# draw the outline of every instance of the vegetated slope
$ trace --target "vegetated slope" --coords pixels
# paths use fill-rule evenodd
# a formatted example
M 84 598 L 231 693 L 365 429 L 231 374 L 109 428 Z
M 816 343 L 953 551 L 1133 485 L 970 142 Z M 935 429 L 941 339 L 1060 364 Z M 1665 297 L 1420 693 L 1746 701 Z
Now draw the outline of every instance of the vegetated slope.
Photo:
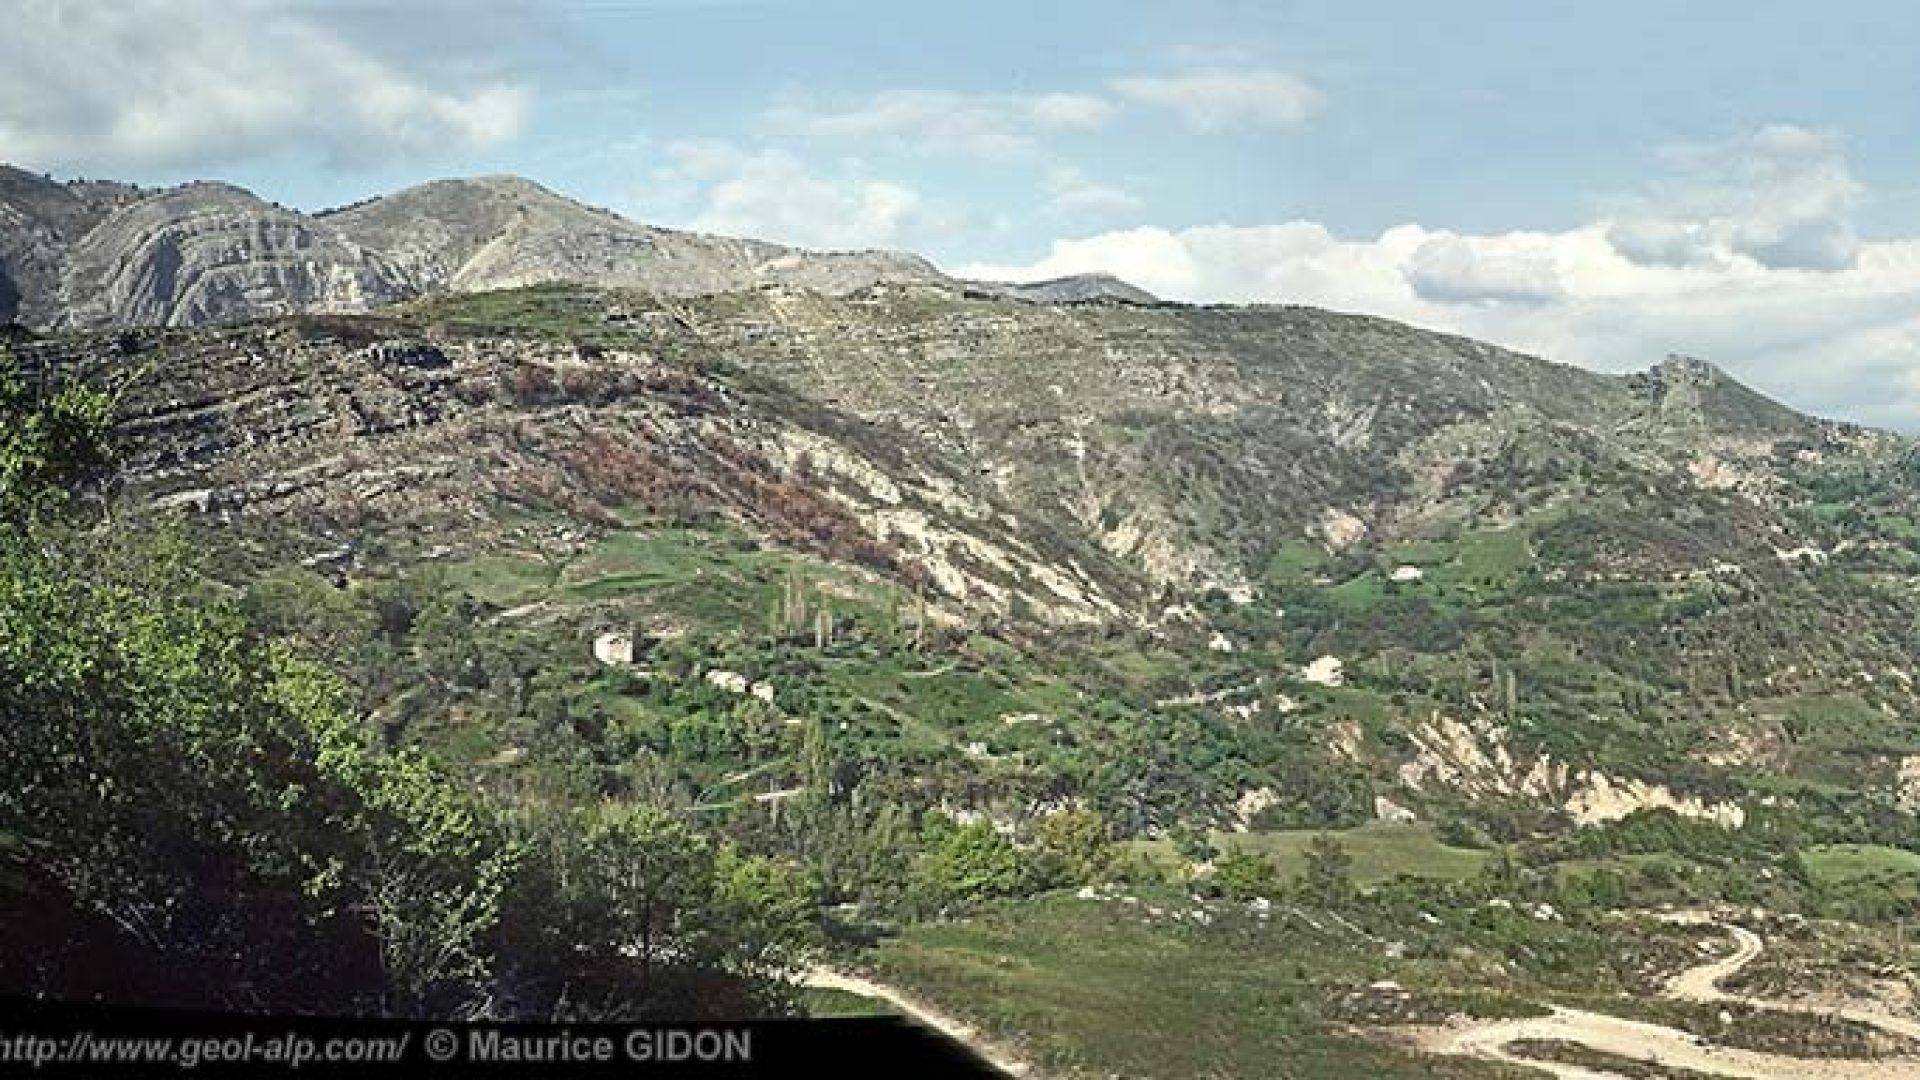
M 1764 497 L 1777 454 L 1876 442 L 1876 436 L 1747 403 L 1751 393 L 1708 365 L 1678 360 L 1634 380 L 1618 379 L 1384 321 L 1307 309 L 993 305 L 933 291 L 888 288 L 839 303 L 780 291 L 715 298 L 698 328 L 741 360 L 869 420 L 899 426 L 963 459 L 1005 497 L 1068 515 L 1078 529 L 1164 584 L 1246 583 L 1278 544 L 1313 539 L 1340 550 L 1371 534 L 1384 538 L 1416 535 L 1424 528 L 1499 525 L 1624 484 L 1624 472 L 1710 491 L 1691 472 L 1712 472 L 1711 483 Z M 1749 527 L 1715 542 L 1752 548 L 1761 538 Z
M 1719 820 L 1801 813 L 1815 823 L 1871 812 L 1896 829 L 1902 771 L 1919 753 L 1907 644 L 1917 609 L 1905 572 L 1916 558 L 1904 441 L 1786 411 L 1701 363 L 1675 359 L 1638 376 L 1608 377 L 1374 319 L 1301 309 L 1029 304 L 942 287 L 885 285 L 836 298 L 780 287 L 688 300 L 563 286 L 440 299 L 353 319 L 302 319 L 215 331 L 41 342 L 26 351 L 60 365 L 142 373 L 125 395 L 128 488 L 148 504 L 187 510 L 244 574 L 301 560 L 346 582 L 421 563 L 456 567 L 497 607 L 535 605 L 567 633 L 635 623 L 686 630 L 695 668 L 782 670 L 798 690 L 775 701 L 797 719 L 856 704 L 874 725 L 850 730 L 847 754 L 885 769 L 911 750 L 919 796 L 1016 816 L 1061 797 L 1088 799 L 1130 830 L 1255 819 L 1274 825 L 1352 824 L 1401 807 L 1498 831 L 1609 819 L 1656 804 Z M 840 580 L 802 613 L 765 562 L 664 538 L 687 528 L 754 537 Z M 925 683 L 899 673 L 897 610 L 919 591 L 965 649 Z M 831 665 L 797 643 L 849 632 L 878 652 Z M 713 778 L 758 760 L 721 747 L 695 771 Z M 791 761 L 761 776 L 771 785 L 803 780 Z M 1872 512 L 1832 510 L 1841 489 Z M 525 708 L 524 694 L 476 710 Z

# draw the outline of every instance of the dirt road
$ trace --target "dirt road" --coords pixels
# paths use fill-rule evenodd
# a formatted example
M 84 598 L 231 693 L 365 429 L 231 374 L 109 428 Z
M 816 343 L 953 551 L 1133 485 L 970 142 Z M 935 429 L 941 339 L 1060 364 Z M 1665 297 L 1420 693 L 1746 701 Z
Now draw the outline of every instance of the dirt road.
M 1443 1053 L 1468 1055 L 1541 1070 L 1564 1080 L 1618 1080 L 1616 1074 L 1525 1058 L 1507 1050 L 1508 1044 L 1521 1040 L 1557 1040 L 1575 1042 L 1613 1055 L 1742 1080 L 1911 1080 L 1920 1073 L 1920 1059 L 1893 1059 L 1870 1061 L 1809 1059 L 1708 1045 L 1692 1035 L 1672 1028 L 1575 1009 L 1556 1007 L 1549 1017 L 1474 1023 L 1462 1028 L 1449 1029 L 1425 1048 Z
M 1761 955 L 1765 946 L 1760 936 L 1743 927 L 1728 925 L 1722 927 L 1732 935 L 1736 944 L 1736 950 L 1726 957 L 1686 969 L 1669 982 L 1664 996 L 1686 1001 L 1711 1002 L 1729 1000 L 1730 996 L 1720 989 L 1719 983 L 1735 974 Z M 1673 921 L 1697 921 L 1690 919 Z
M 928 1007 L 894 987 L 860 976 L 816 966 L 802 974 L 801 985 L 842 991 L 887 1002 L 915 1021 L 940 1032 L 971 1050 L 997 1069 L 1014 1077 L 1039 1077 L 1031 1065 L 1010 1054 L 967 1023 Z
M 1762 953 L 1765 945 L 1759 935 L 1741 926 L 1720 923 L 1698 912 L 1669 916 L 1670 921 L 1717 926 L 1731 934 L 1736 942 L 1736 951 L 1727 957 L 1683 971 L 1669 983 L 1665 996 L 1683 1000 L 1706 1002 L 1732 1002 L 1782 1011 L 1834 1016 L 1875 1027 L 1892 1034 L 1920 1041 L 1920 1020 L 1869 1007 L 1819 1005 L 1730 994 L 1720 988 L 1719 983 L 1743 968 Z
M 1572 1008 L 1556 1007 L 1550 1017 L 1476 1022 L 1428 1031 L 1420 1040 L 1422 1047 L 1433 1052 L 1471 1056 L 1540 1070 L 1562 1080 L 1617 1080 L 1615 1074 L 1521 1057 L 1507 1048 L 1519 1040 L 1563 1040 L 1619 1056 L 1741 1080 L 1912 1080 L 1920 1075 L 1920 1058 L 1872 1060 L 1811 1059 L 1708 1045 L 1694 1035 L 1672 1028 Z M 1920 1039 L 1920 1022 L 1869 1009 L 1824 1009 L 1800 1004 L 1740 997 L 1721 991 L 1719 984 L 1761 955 L 1765 944 L 1756 933 L 1691 913 L 1669 917 L 1674 921 L 1717 925 L 1731 933 L 1737 943 L 1734 953 L 1685 970 L 1672 979 L 1663 993 L 1665 997 L 1696 1002 L 1738 1002 L 1758 1007 L 1833 1015 L 1878 1027 L 1893 1034 Z

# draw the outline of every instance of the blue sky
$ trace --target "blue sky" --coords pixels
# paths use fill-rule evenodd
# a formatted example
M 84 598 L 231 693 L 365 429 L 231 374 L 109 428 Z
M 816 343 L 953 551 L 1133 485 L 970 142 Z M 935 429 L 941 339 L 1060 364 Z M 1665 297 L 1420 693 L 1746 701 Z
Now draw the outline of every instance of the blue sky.
M 701 0 L 375 3 L 175 2 L 84 4 L 15 0 L 14 32 L 0 42 L 0 159 L 50 171 L 167 183 L 200 176 L 230 179 L 280 202 L 314 210 L 445 175 L 512 172 L 640 220 L 828 247 L 911 247 L 956 272 L 1017 278 L 1104 269 L 1181 299 L 1302 302 L 1400 317 L 1611 371 L 1647 366 L 1673 350 L 1701 354 L 1801 408 L 1912 429 L 1920 424 L 1920 12 L 1901 2 L 1749 3 L 1274 2 L 901 4 Z

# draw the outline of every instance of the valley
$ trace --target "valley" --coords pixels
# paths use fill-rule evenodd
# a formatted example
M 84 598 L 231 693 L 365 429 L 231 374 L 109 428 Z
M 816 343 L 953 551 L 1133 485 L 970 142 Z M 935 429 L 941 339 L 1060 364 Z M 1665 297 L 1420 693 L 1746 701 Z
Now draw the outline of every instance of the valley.
M 792 1014 L 880 994 L 1039 1076 L 1867 1076 L 1913 1069 L 1916 972 L 1904 938 L 1920 907 L 1920 704 L 1912 662 L 1920 618 L 1920 456 L 1904 437 L 1801 415 L 1685 357 L 1613 377 L 1379 319 L 1295 307 L 1170 305 L 1105 284 L 1029 295 L 917 272 L 820 281 L 723 274 L 699 289 L 561 282 L 539 243 L 509 260 L 489 237 L 563 236 L 586 211 L 492 180 L 318 216 L 414 285 L 351 302 L 295 297 L 257 309 L 133 305 L 6 330 L 8 541 L 0 561 L 0 706 L 40 727 L 1 755 L 0 896 L 17 913 L 0 972 L 15 993 L 103 994 L 99 971 L 126 968 L 121 995 L 145 1003 L 518 1018 Z M 313 948 L 352 957 L 335 982 L 291 987 L 237 959 L 232 943 L 264 934 L 296 970 Z M 782 257 L 702 239 L 713 259 Z M 402 221 L 454 223 L 408 239 Z

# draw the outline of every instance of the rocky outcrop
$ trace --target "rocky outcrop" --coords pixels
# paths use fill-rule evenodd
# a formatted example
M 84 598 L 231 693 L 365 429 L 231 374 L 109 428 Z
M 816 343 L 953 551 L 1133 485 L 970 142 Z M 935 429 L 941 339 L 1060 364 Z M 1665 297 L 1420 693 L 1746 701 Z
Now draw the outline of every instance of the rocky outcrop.
M 1590 825 L 1619 820 L 1641 810 L 1668 809 L 1681 816 L 1736 829 L 1745 822 L 1745 810 L 1739 804 L 1677 793 L 1665 785 L 1636 778 L 1613 776 L 1599 770 L 1575 769 L 1544 754 L 1528 759 L 1513 752 L 1505 728 L 1484 719 L 1467 723 L 1438 714 L 1409 733 L 1416 754 L 1399 766 L 1399 780 L 1405 789 L 1419 794 L 1438 786 L 1474 797 L 1521 796 L 1557 805 L 1577 824 Z
M 61 299 L 61 272 L 74 246 L 116 208 L 141 196 L 140 190 L 124 185 L 91 182 L 59 183 L 47 177 L 0 164 L 0 324 L 15 320 L 32 325 L 51 325 L 56 321 Z
M 1896 795 L 1898 803 L 1902 809 L 1910 813 L 1920 813 L 1920 756 L 1907 756 L 1900 759 L 1897 771 L 1896 786 Z
M 1711 802 L 1695 796 L 1677 795 L 1667 786 L 1634 778 L 1615 778 L 1599 772 L 1582 773 L 1565 803 L 1566 812 L 1578 824 L 1587 825 L 1619 820 L 1641 810 L 1668 809 L 1683 817 L 1708 821 L 1726 828 L 1739 828 L 1745 821 L 1745 809 L 1732 802 Z
M 1109 274 L 1085 274 L 1026 283 L 971 281 L 967 283 L 972 288 L 994 295 L 1045 303 L 1107 301 L 1148 304 L 1160 302 L 1153 294 Z

